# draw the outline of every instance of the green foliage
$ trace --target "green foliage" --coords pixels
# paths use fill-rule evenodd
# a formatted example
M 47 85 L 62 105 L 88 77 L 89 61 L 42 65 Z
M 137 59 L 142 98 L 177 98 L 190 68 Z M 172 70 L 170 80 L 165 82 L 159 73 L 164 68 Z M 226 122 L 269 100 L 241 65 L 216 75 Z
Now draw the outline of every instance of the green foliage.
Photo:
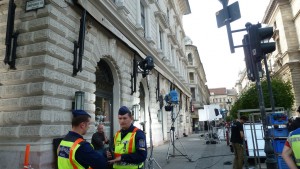
M 272 91 L 275 104 L 275 107 L 284 107 L 285 109 L 289 109 L 293 106 L 295 99 L 294 100 L 294 95 L 292 91 L 292 86 L 290 82 L 284 82 L 284 81 L 280 79 L 275 78 L 271 80 Z M 259 103 L 258 92 L 254 83 L 248 90 L 241 94 L 239 98 L 234 104 L 231 109 L 230 113 L 233 118 L 237 118 L 237 112 L 238 110 L 247 109 L 259 109 Z M 270 109 L 271 105 L 270 96 L 269 94 L 267 81 L 263 80 L 261 83 L 263 94 L 265 107 Z
M 233 119 L 233 117 L 231 116 L 226 116 L 225 121 L 228 122 L 232 121 Z

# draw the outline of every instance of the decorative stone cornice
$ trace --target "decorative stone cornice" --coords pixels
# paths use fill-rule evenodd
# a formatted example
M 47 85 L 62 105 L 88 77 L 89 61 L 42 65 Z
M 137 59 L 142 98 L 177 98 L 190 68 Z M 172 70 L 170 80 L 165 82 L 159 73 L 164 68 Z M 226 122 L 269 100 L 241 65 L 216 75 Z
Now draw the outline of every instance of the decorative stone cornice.
M 155 12 L 154 13 L 155 17 L 157 18 L 160 23 L 161 27 L 162 25 L 164 29 L 167 29 L 169 26 L 168 20 L 165 13 L 161 11 L 157 11 Z
M 150 47 L 154 49 L 155 47 L 155 41 L 150 37 L 146 37 L 146 41 L 147 41 Z
M 168 1 L 170 5 L 170 7 L 171 7 L 175 10 L 176 9 L 175 6 L 174 0 L 168 0 Z
M 148 0 L 149 4 L 151 4 L 157 2 L 157 0 Z
M 125 19 L 127 19 L 129 13 L 130 13 L 128 9 L 127 10 L 126 6 L 122 5 L 118 5 L 117 8 L 120 15 Z
M 185 56 L 185 53 L 184 53 L 182 48 L 177 48 L 177 50 L 181 56 Z
M 272 37 L 274 40 L 275 41 L 279 39 L 279 30 L 277 28 L 276 31 L 275 29 Z
M 272 18 L 272 17 L 274 14 L 277 6 L 280 6 L 292 3 L 288 0 L 271 0 L 268 6 L 262 21 L 262 23 L 267 24 L 269 24 Z
M 168 38 L 172 40 L 173 44 L 178 44 L 178 42 L 175 35 L 176 34 L 170 33 L 166 36 L 168 36 Z
M 262 23 L 268 24 L 271 18 L 271 17 L 273 14 L 275 10 L 275 8 L 277 4 L 277 0 L 271 0 L 269 3 L 269 4 L 266 10 L 265 14 L 263 18 Z

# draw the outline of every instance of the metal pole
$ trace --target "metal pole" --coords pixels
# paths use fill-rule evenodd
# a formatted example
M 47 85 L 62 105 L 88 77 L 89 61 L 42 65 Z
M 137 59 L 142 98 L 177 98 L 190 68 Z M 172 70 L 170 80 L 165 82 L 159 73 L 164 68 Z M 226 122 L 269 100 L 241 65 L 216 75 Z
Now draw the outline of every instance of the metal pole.
M 172 124 L 171 128 L 172 132 L 172 136 L 173 144 L 172 142 L 173 150 L 173 154 L 175 157 L 175 129 L 174 125 L 175 121 L 174 114 L 174 109 L 173 111 L 174 107 L 172 107 Z
M 266 116 L 264 100 L 261 83 L 259 75 L 258 67 L 261 63 L 259 62 L 254 65 L 256 65 L 254 69 L 257 69 L 253 72 L 255 72 L 256 82 L 256 86 L 258 93 L 259 99 L 259 103 L 262 120 L 263 127 L 264 133 L 264 137 L 265 143 L 264 150 L 266 154 L 266 161 L 267 169 L 277 169 L 278 167 L 275 158 L 274 150 L 271 143 L 271 140 L 268 133 L 267 123 Z
M 270 99 L 271 104 L 272 112 L 275 112 L 275 103 L 273 94 L 271 84 L 270 76 L 268 68 L 267 63 L 266 55 L 264 54 L 263 53 L 263 58 L 265 66 L 266 75 L 267 79 L 268 88 Z
M 231 53 L 234 53 L 235 51 L 233 41 L 231 29 L 230 22 L 231 18 L 229 18 L 229 14 L 227 4 L 228 6 L 228 0 L 222 0 L 222 2 L 225 18 L 226 18 L 225 23 L 227 31 L 228 38 L 230 47 Z

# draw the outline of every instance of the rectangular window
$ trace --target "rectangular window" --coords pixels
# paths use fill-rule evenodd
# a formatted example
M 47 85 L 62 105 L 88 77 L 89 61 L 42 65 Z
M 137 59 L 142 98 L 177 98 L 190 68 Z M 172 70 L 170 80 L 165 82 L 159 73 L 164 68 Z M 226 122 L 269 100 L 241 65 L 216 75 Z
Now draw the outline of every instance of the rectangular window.
M 170 22 L 169 9 L 167 7 L 167 22 L 170 23 Z
M 195 88 L 190 88 L 190 90 L 192 94 L 192 101 L 196 101 L 195 94 Z
M 159 32 L 159 36 L 160 48 L 162 51 L 163 47 L 163 33 L 160 29 Z
M 140 2 L 141 14 L 141 24 L 145 31 L 146 26 L 145 28 L 145 8 L 143 4 L 141 3 Z
M 191 72 L 189 74 L 190 83 L 194 83 L 194 74 L 195 73 Z
M 281 54 L 281 48 L 279 38 L 276 40 L 276 48 L 279 54 L 280 52 Z

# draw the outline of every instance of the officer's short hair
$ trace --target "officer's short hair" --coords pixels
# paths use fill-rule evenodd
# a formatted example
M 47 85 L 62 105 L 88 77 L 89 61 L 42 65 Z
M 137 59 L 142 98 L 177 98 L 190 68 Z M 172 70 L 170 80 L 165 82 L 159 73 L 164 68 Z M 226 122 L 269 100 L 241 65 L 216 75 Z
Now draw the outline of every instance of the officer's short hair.
M 86 115 L 81 115 L 79 116 L 73 117 L 72 122 L 72 127 L 74 126 L 78 126 L 81 124 L 79 123 L 85 122 L 89 122 L 89 119 L 90 117 Z

